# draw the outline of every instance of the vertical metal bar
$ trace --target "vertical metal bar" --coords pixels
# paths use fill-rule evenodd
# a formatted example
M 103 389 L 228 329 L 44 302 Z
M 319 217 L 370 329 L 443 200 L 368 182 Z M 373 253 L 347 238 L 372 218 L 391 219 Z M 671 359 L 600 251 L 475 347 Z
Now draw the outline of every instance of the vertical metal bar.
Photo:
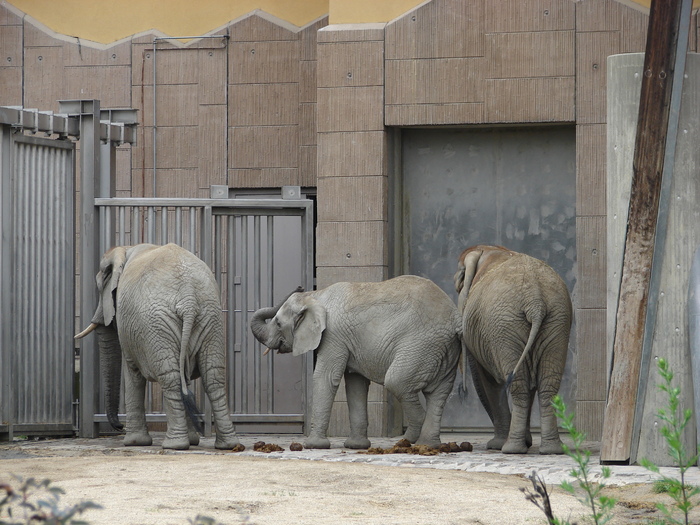
M 118 206 L 119 235 L 118 240 L 118 245 L 123 246 L 126 244 L 125 237 L 125 206 Z
M 196 221 L 198 209 L 194 207 L 190 207 L 190 227 L 189 232 L 190 242 L 189 249 L 192 253 L 197 254 L 198 252 L 196 245 Z
M 137 206 L 133 206 L 132 209 L 131 239 L 131 245 L 141 244 L 142 240 L 142 234 L 140 214 L 140 208 Z
M 262 284 L 260 262 L 261 264 L 261 221 L 259 215 L 255 215 L 253 219 L 254 223 L 254 232 L 253 269 L 254 276 L 253 303 L 253 311 L 259 309 L 261 305 L 261 288 Z M 260 352 L 254 351 L 253 354 L 254 372 L 253 376 L 254 380 L 254 410 L 256 414 L 261 414 L 261 408 L 262 396 L 261 365 Z
M 184 246 L 182 235 L 182 211 L 183 209 L 180 205 L 175 208 L 175 242 L 180 246 Z
M 99 196 L 100 189 L 96 187 L 96 177 L 100 170 L 100 103 L 96 100 L 82 102 L 80 132 L 81 154 L 81 254 L 81 321 L 91 319 L 97 305 L 96 295 L 94 287 L 94 277 L 97 273 L 99 257 L 98 237 L 99 233 L 94 202 L 95 197 Z M 82 339 L 80 367 L 81 366 L 80 437 L 97 437 L 99 429 L 94 417 L 97 410 L 99 382 L 99 362 L 94 338 Z
M 13 144 L 11 127 L 2 125 L 0 129 L 0 318 L 8 319 L 11 314 L 13 303 L 13 292 L 11 283 L 15 274 L 13 253 L 15 249 L 13 235 L 14 228 L 13 203 L 13 195 L 15 190 L 14 169 L 12 158 Z M 0 420 L 7 421 L 8 439 L 13 440 L 15 385 L 15 360 L 13 355 L 15 323 L 6 323 L 0 333 L 0 359 L 4 364 L 0 369 L 0 373 L 2 380 L 0 394 Z
M 314 227 L 313 222 L 314 212 L 313 201 L 309 200 L 302 218 L 302 273 L 304 285 L 306 290 L 314 290 L 313 267 L 313 235 Z M 311 412 L 313 388 L 312 382 L 313 374 L 313 357 L 310 352 L 303 356 L 306 358 L 302 380 L 303 390 L 302 400 L 304 415 L 304 426 L 305 432 L 309 432 L 311 421 Z
M 226 217 L 228 221 L 227 236 L 228 263 L 227 266 L 227 307 L 228 311 L 227 320 L 227 349 L 228 365 L 227 369 L 228 375 L 229 409 L 230 413 L 234 413 L 238 396 L 236 390 L 236 354 L 235 350 L 236 342 L 236 290 L 235 277 L 236 263 L 235 242 L 236 238 L 235 233 L 235 216 L 230 215 Z
M 266 262 L 267 260 L 266 271 L 267 288 L 266 303 L 270 305 L 274 304 L 274 246 L 274 215 L 267 215 L 267 228 L 266 233 L 267 245 Z M 267 386 L 267 413 L 274 414 L 274 367 L 275 361 L 274 357 L 275 353 L 270 353 L 270 358 L 268 362 Z
M 161 231 L 160 240 L 159 244 L 165 245 L 169 242 L 168 223 L 168 206 L 161 206 Z
M 251 349 L 247 346 L 247 330 L 249 314 L 248 297 L 248 257 L 249 253 L 248 232 L 248 216 L 241 216 L 241 241 L 240 245 L 241 253 L 241 324 L 241 353 L 242 362 L 241 379 L 242 377 L 241 408 L 243 414 L 249 412 L 248 401 L 248 397 L 249 357 Z
M 155 206 L 147 206 L 147 243 L 156 243 L 156 227 Z

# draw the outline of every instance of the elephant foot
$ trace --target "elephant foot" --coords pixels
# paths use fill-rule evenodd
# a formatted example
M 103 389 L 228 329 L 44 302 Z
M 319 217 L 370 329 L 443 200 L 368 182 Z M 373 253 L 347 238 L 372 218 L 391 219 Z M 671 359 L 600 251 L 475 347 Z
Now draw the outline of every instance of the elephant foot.
M 170 437 L 166 435 L 166 437 L 163 442 L 162 447 L 163 449 L 184 450 L 188 450 L 190 447 L 190 440 L 187 435 L 174 437 Z
M 330 440 L 326 438 L 320 437 L 315 437 L 309 436 L 304 443 L 304 447 L 308 449 L 330 449 Z
M 215 448 L 221 450 L 229 450 L 235 447 L 240 444 L 240 442 L 237 437 L 236 433 L 225 434 L 217 432 L 216 437 L 215 444 Z
M 497 450 L 501 450 L 506 442 L 506 438 L 496 437 L 493 438 L 487 442 L 487 449 Z
M 529 448 L 524 440 L 514 440 L 509 439 L 505 443 L 501 449 L 501 452 L 507 454 L 526 454 Z
M 440 440 L 441 439 L 426 439 L 420 438 L 414 443 L 417 445 L 424 445 L 433 448 L 437 448 L 442 444 Z
M 144 431 L 145 432 L 137 432 L 127 433 L 124 438 L 124 446 L 152 446 L 152 439 L 148 432 Z
M 558 455 L 565 454 L 560 440 L 554 440 L 552 441 L 542 441 L 540 445 L 539 453 L 542 454 L 560 454 Z
M 195 432 L 193 431 L 189 431 L 188 433 L 188 437 L 190 446 L 198 446 L 200 441 L 199 435 Z
M 420 436 L 420 430 L 416 431 L 409 429 L 407 429 L 404 435 L 403 435 L 401 439 L 404 439 L 408 441 L 413 444 L 417 442 L 419 440 Z
M 370 440 L 366 437 L 355 437 L 349 436 L 344 443 L 344 447 L 351 449 L 368 449 L 371 445 Z

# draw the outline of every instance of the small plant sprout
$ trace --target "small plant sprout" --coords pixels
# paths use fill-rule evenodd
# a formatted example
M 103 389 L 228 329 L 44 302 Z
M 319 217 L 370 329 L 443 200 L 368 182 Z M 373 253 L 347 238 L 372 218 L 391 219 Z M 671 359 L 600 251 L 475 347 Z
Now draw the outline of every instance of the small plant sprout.
M 700 488 L 687 485 L 685 481 L 685 475 L 688 469 L 698 462 L 698 453 L 690 457 L 682 443 L 682 435 L 692 416 L 693 412 L 689 409 L 681 410 L 680 403 L 680 388 L 672 386 L 674 375 L 665 359 L 659 359 L 657 365 L 662 381 L 658 386 L 660 390 L 666 393 L 668 397 L 668 405 L 657 412 L 658 417 L 664 422 L 661 432 L 667 443 L 669 454 L 680 473 L 680 480 L 660 474 L 659 468 L 646 458 L 639 461 L 645 468 L 653 472 L 661 475 L 665 490 L 674 500 L 676 509 L 682 513 L 684 520 L 677 520 L 674 516 L 674 509 L 670 509 L 662 504 L 656 504 L 671 524 L 688 524 L 690 510 L 699 504 L 692 499 L 700 493 Z
M 591 478 L 591 473 L 589 467 L 591 452 L 583 447 L 586 436 L 575 427 L 574 420 L 574 414 L 567 414 L 565 404 L 561 397 L 557 395 L 551 401 L 563 429 L 567 431 L 573 441 L 573 448 L 563 444 L 564 453 L 575 461 L 576 466 L 570 471 L 570 475 L 575 479 L 574 483 L 567 481 L 562 482 L 561 486 L 566 491 L 574 496 L 590 510 L 590 515 L 595 525 L 601 525 L 608 522 L 613 516 L 612 510 L 617 500 L 601 494 L 606 485 L 603 481 L 610 477 L 611 472 L 609 467 L 602 467 L 601 480 L 594 482 Z M 526 498 L 534 504 L 544 512 L 550 525 L 575 525 L 565 520 L 561 520 L 553 516 L 547 488 L 542 479 L 534 473 L 528 478 L 532 481 L 535 492 L 533 493 L 525 489 L 520 489 L 526 494 Z

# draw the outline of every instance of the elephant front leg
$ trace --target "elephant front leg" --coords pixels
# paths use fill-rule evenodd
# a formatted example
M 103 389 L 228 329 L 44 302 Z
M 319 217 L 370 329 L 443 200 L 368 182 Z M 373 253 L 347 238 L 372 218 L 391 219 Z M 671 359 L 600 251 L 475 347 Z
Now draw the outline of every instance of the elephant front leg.
M 126 422 L 126 434 L 124 440 L 124 446 L 148 446 L 152 445 L 152 439 L 148 432 L 146 423 L 145 412 L 145 397 L 146 379 L 141 375 L 139 371 L 127 366 L 125 376 L 125 395 L 126 413 L 127 417 Z
M 313 394 L 311 422 L 309 434 L 305 442 L 305 447 L 311 449 L 330 449 L 330 441 L 327 436 L 328 427 L 333 403 L 346 364 L 347 358 L 341 362 L 336 362 L 332 367 L 327 364 L 323 358 L 319 357 L 313 377 Z
M 349 413 L 350 423 L 350 435 L 343 445 L 347 448 L 354 449 L 368 449 L 371 444 L 367 436 L 368 422 L 367 406 L 370 381 L 360 374 L 352 373 L 345 373 L 345 381 L 346 395 Z

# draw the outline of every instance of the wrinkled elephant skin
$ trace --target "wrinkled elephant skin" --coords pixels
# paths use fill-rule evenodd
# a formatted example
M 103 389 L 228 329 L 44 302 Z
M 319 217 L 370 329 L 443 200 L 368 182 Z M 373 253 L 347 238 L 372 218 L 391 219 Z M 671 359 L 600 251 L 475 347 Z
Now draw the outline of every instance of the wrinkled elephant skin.
M 216 448 L 229 449 L 239 443 L 230 418 L 226 392 L 224 327 L 218 287 L 212 273 L 206 264 L 190 252 L 173 244 L 162 246 L 141 244 L 113 248 L 103 255 L 96 279 L 99 296 L 99 303 L 90 327 L 75 337 L 80 339 L 96 328 L 101 359 L 108 419 L 114 428 L 121 429 L 117 414 L 119 397 L 122 354 L 126 365 L 125 376 L 126 433 L 124 445 L 148 446 L 153 443 L 146 426 L 145 409 L 145 390 L 147 381 L 157 381 L 163 389 L 168 428 L 162 448 L 185 449 L 200 442 L 192 420 L 193 405 L 188 419 L 186 408 L 192 396 L 188 389 L 190 380 L 201 376 L 205 392 L 210 399 L 216 426 Z
M 452 300 L 436 285 L 429 280 L 414 276 L 404 276 L 378 283 L 337 283 L 321 290 L 293 294 L 278 306 L 258 310 L 251 320 L 251 329 L 258 340 L 269 348 L 298 355 L 317 349 L 317 358 L 313 378 L 313 401 L 310 433 L 306 442 L 307 448 L 329 448 L 327 433 L 331 409 L 340 381 L 344 376 L 350 420 L 350 435 L 345 443 L 347 448 L 367 448 L 371 445 L 367 435 L 367 398 L 370 381 L 382 384 L 401 401 L 408 428 L 404 437 L 410 441 L 434 446 L 440 443 L 440 426 L 444 405 L 454 382 L 456 368 L 461 350 L 459 314 Z M 419 397 L 420 391 L 425 395 L 426 409 L 422 407 Z
M 530 417 L 535 391 L 539 396 L 541 424 L 540 454 L 559 454 L 563 452 L 551 400 L 558 392 L 566 361 L 572 318 L 571 300 L 566 285 L 552 268 L 535 258 L 496 246 L 480 245 L 468 248 L 461 254 L 454 280 L 459 295 L 458 308 L 462 315 L 463 334 L 475 387 L 482 403 L 494 425 L 496 435 L 487 445 L 506 453 L 526 453 L 531 444 Z M 507 390 L 509 382 L 513 407 L 512 416 L 508 405 Z

